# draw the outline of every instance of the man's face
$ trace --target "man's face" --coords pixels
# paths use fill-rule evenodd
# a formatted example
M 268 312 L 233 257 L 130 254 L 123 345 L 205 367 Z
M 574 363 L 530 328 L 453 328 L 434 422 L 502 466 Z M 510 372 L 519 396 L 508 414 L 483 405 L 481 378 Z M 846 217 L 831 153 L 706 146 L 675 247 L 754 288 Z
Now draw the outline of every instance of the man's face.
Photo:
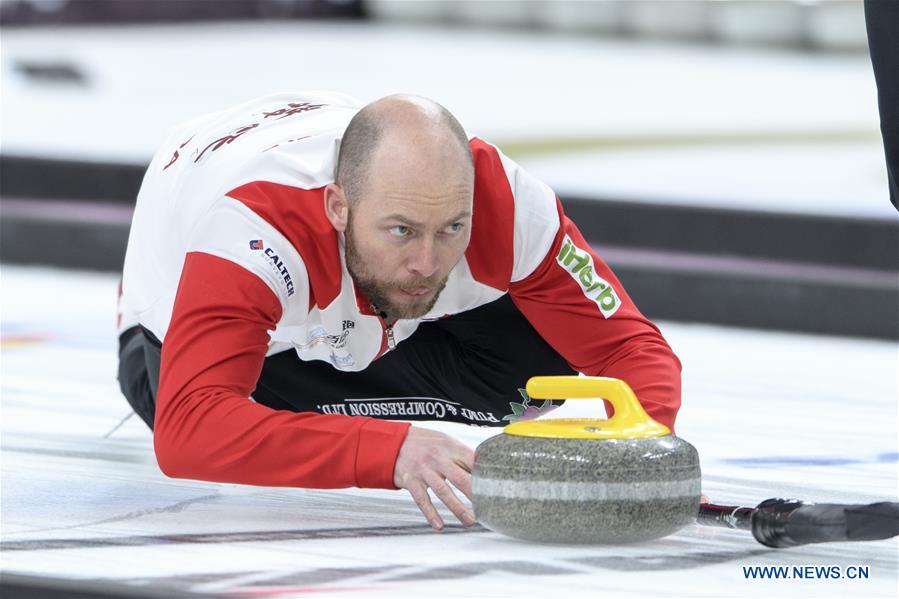
M 397 319 L 412 319 L 421 317 L 432 309 L 447 281 L 449 273 L 462 257 L 470 239 L 472 201 L 472 183 L 469 176 L 443 173 L 429 179 L 426 173 L 391 177 L 390 168 L 369 175 L 365 196 L 350 207 L 345 235 L 347 267 L 356 285 L 380 310 Z

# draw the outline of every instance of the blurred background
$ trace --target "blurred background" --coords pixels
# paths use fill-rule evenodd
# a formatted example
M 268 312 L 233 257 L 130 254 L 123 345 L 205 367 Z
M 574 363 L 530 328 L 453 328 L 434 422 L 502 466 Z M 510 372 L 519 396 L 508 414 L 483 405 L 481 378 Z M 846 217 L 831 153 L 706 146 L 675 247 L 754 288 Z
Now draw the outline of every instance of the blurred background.
M 707 1 L 701 0 L 557 1 L 237 0 L 0 0 L 2 123 L 0 137 L 0 261 L 115 272 L 121 268 L 133 204 L 145 168 L 168 126 L 267 93 L 308 89 L 340 90 L 367 102 L 393 92 L 427 95 L 448 107 L 470 132 L 489 140 L 557 190 L 569 215 L 614 269 L 639 306 L 651 318 L 893 339 L 899 337 L 899 221 L 889 201 L 874 86 L 861 0 Z

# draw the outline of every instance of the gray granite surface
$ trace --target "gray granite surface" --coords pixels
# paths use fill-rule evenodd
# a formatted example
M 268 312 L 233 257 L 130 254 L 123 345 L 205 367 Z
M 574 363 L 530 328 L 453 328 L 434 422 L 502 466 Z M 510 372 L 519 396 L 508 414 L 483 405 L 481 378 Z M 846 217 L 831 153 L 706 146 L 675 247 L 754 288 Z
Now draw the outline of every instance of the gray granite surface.
M 562 543 L 624 543 L 644 541 L 671 534 L 694 520 L 698 509 L 701 484 L 701 477 L 698 454 L 692 445 L 672 435 L 654 438 L 610 440 L 537 438 L 500 434 L 485 441 L 477 448 L 473 478 L 474 509 L 479 521 L 489 528 L 513 537 L 535 541 Z

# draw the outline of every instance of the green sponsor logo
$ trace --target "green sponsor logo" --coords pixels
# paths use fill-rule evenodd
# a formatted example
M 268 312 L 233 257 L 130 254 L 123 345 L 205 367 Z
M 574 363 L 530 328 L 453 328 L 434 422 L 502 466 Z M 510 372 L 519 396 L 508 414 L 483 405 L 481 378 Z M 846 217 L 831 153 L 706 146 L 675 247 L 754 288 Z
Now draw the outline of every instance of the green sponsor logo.
M 557 257 L 557 261 L 581 287 L 582 291 L 586 297 L 594 301 L 605 318 L 609 318 L 617 311 L 621 304 L 620 300 L 613 287 L 596 273 L 593 259 L 589 252 L 582 250 L 576 246 L 570 237 L 566 235 L 561 249 Z

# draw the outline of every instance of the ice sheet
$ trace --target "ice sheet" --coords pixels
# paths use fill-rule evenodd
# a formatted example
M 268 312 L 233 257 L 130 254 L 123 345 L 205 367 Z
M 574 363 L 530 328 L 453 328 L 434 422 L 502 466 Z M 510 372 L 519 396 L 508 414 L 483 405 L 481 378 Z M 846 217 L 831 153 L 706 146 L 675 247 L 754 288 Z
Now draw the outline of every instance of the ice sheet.
M 443 534 L 430 532 L 412 501 L 404 492 L 361 490 L 313 490 L 249 487 L 165 478 L 154 461 L 151 434 L 135 416 L 116 429 L 129 410 L 115 383 L 114 276 L 2 265 L 0 272 L 2 291 L 2 476 L 1 561 L 2 572 L 94 580 L 239 596 L 424 597 L 758 597 L 896 597 L 898 547 L 896 540 L 772 550 L 755 543 L 748 533 L 692 526 L 664 539 L 632 546 L 602 547 L 554 546 L 519 542 L 488 531 L 450 526 Z M 888 342 L 767 332 L 661 322 L 663 331 L 684 363 L 684 403 L 676 432 L 700 449 L 705 491 L 715 502 L 753 505 L 767 497 L 787 495 L 814 501 L 866 502 L 897 499 L 897 346 Z M 858 580 L 745 580 L 743 565 L 868 565 L 870 578 Z M 473 446 L 498 430 L 434 424 Z M 569 402 L 554 415 L 595 413 L 597 404 Z

